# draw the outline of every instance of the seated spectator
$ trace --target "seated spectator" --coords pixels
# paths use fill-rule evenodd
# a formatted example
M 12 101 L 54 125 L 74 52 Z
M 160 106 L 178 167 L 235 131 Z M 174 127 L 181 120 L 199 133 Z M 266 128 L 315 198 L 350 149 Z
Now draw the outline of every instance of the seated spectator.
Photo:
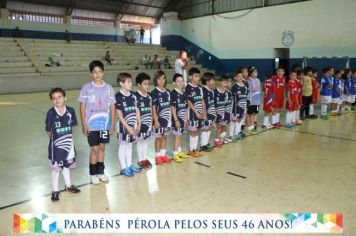
M 58 61 L 59 60 L 54 57 L 56 56 L 51 56 L 48 58 L 49 62 L 45 64 L 46 67 L 59 66 L 61 66 L 61 63 Z
M 148 63 L 150 67 L 150 69 L 152 69 L 154 65 L 154 62 L 151 56 L 149 56 L 148 61 Z
M 64 40 L 68 43 L 70 43 L 71 39 L 70 34 L 67 29 L 64 33 Z
M 145 55 L 143 59 L 143 65 L 145 65 L 145 68 L 148 69 L 149 64 L 149 60 L 147 55 Z
M 131 44 L 133 44 L 134 45 L 136 41 L 136 37 L 135 39 L 133 35 L 132 35 L 130 40 Z
M 170 63 L 169 58 L 170 57 L 166 56 L 163 61 L 164 66 L 167 70 L 168 67 L 168 69 L 172 69 L 172 67 Z
M 18 26 L 16 26 L 16 27 L 13 31 L 13 37 L 16 38 L 21 38 L 22 36 L 22 34 Z
M 157 56 L 159 55 L 155 54 L 153 60 L 153 64 L 154 68 L 159 69 L 161 68 L 161 59 Z
M 112 60 L 110 54 L 109 50 L 107 50 L 104 58 L 106 62 L 107 61 L 111 66 L 112 64 L 113 58 Z

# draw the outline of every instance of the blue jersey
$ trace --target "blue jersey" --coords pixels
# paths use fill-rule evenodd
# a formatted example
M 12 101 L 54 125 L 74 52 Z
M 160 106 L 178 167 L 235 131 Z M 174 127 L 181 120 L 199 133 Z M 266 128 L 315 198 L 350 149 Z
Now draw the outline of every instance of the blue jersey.
M 342 93 L 342 89 L 341 84 L 342 84 L 340 80 L 335 79 L 333 83 L 332 98 L 338 98 L 340 97 Z
M 216 118 L 216 113 L 214 97 L 214 91 L 209 89 L 205 86 L 203 88 L 203 98 L 205 103 L 207 115 L 207 120 L 213 122 L 215 122 Z
M 351 77 L 349 77 L 345 79 L 344 84 L 344 93 L 346 96 L 348 92 L 350 96 L 351 93 L 352 85 L 352 82 Z
M 332 78 L 330 77 L 324 77 L 321 79 L 321 83 L 320 94 L 322 96 L 330 96 L 332 95 Z M 330 86 L 331 84 L 331 87 L 328 86 Z
M 129 92 L 129 93 L 130 94 L 126 95 L 121 91 L 119 91 L 115 96 L 116 101 L 115 108 L 120 111 L 125 121 L 130 127 L 135 128 L 137 127 L 137 115 L 136 117 L 137 103 L 136 98 L 133 92 Z M 119 138 L 123 141 L 132 142 L 134 141 L 134 137 L 128 133 L 121 121 L 116 123 L 118 123 L 118 128 Z
M 184 93 L 187 98 L 187 100 L 191 102 L 195 108 L 197 112 L 202 113 L 203 113 L 203 92 L 202 88 L 198 85 L 194 86 L 190 83 L 189 82 L 185 89 L 185 93 Z M 199 120 L 193 110 L 189 108 L 188 111 L 188 116 L 190 121 L 197 121 Z
M 145 96 L 139 91 L 138 90 L 135 94 L 137 102 L 137 109 L 138 107 L 140 113 L 141 125 L 140 130 L 138 136 L 141 138 L 146 138 L 150 136 L 152 128 L 152 108 L 151 110 L 152 104 L 152 99 L 150 93 Z
M 47 132 L 50 132 L 50 137 L 48 151 L 49 151 L 48 156 L 49 160 L 51 160 L 53 165 L 55 162 L 59 164 L 74 158 L 75 154 L 72 132 L 72 126 L 76 126 L 78 124 L 75 112 L 73 108 L 66 106 L 65 110 L 63 115 L 60 115 L 57 109 L 53 107 L 47 112 L 45 124 L 45 128 Z
M 356 95 L 356 77 L 352 77 L 351 79 L 351 83 L 352 85 L 350 94 L 352 95 Z
M 181 128 L 183 128 L 187 120 L 187 110 L 188 106 L 187 104 L 187 100 L 183 92 L 181 93 L 175 89 L 171 91 L 171 106 L 175 108 L 176 112 L 180 125 Z
M 221 92 L 217 87 L 214 91 L 214 95 L 215 105 L 217 117 L 216 121 L 219 122 L 223 122 L 225 117 L 225 108 L 227 99 L 227 95 L 226 91 Z
M 152 102 L 152 106 L 153 104 L 156 108 L 156 112 L 158 117 L 158 121 L 160 124 L 161 128 L 167 128 L 171 127 L 171 119 L 170 98 L 170 93 L 168 90 L 162 91 L 157 87 L 151 92 Z
M 232 88 L 233 106 L 233 115 L 240 119 L 241 118 L 245 115 L 247 111 L 247 107 L 249 103 L 249 90 L 247 86 L 247 83 L 243 83 L 244 85 L 245 86 L 241 86 L 237 84 L 235 84 Z

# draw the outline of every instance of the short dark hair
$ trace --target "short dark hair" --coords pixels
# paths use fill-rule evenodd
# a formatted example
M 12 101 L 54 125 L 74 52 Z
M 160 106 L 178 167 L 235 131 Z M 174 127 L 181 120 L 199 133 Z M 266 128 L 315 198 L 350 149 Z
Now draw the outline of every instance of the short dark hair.
M 124 83 L 127 79 L 131 79 L 132 78 L 131 74 L 124 72 L 123 73 L 119 73 L 117 77 L 117 83 L 119 86 L 120 82 Z
M 173 75 L 172 81 L 175 82 L 176 82 L 177 78 L 182 77 L 183 79 L 183 75 L 178 73 L 177 73 Z
M 150 81 L 151 79 L 151 78 L 148 74 L 144 73 L 139 73 L 136 77 L 136 84 L 140 84 L 144 81 L 146 80 Z
M 210 72 L 205 72 L 202 77 L 201 80 L 203 85 L 206 85 L 207 82 L 211 80 L 214 80 L 215 78 L 215 77 L 214 73 Z
M 308 73 L 313 71 L 313 68 L 309 66 L 307 66 L 306 68 L 305 66 L 304 73 L 307 74 L 308 74 Z
M 218 79 L 219 82 L 224 81 L 228 81 L 229 79 L 227 75 L 221 75 L 223 76 L 219 76 Z
M 242 70 L 240 69 L 236 71 L 234 75 L 235 76 L 239 75 L 237 74 L 242 74 Z
M 273 76 L 274 75 L 270 72 L 267 72 L 265 75 L 265 76 L 267 79 L 271 79 Z M 283 68 L 282 67 L 282 69 L 283 69 Z
M 299 76 L 303 74 L 304 76 L 305 74 L 304 70 L 300 69 L 301 70 L 296 71 L 298 77 Z
M 299 73 L 295 70 L 291 70 L 290 75 L 293 74 L 299 75 L 297 74 Z
M 200 74 L 200 70 L 198 68 L 194 67 L 193 67 L 191 68 L 190 68 L 188 73 L 190 77 L 191 76 L 194 74 Z
M 249 71 L 248 67 L 244 66 L 240 68 L 239 71 L 241 73 L 245 70 Z M 237 73 L 236 72 L 236 74 L 237 74 Z
M 249 76 L 256 70 L 257 72 L 257 68 L 253 66 L 249 68 L 248 71 Z
M 89 67 L 90 72 L 91 72 L 97 67 L 99 67 L 103 72 L 104 70 L 104 65 L 101 61 L 97 60 L 94 60 L 90 62 Z
M 330 71 L 330 68 L 328 67 L 324 68 L 323 67 L 322 73 L 324 74 Z
M 52 88 L 49 93 L 49 96 L 52 101 L 52 95 L 55 93 L 62 93 L 63 97 L 67 96 L 66 95 L 65 91 L 61 88 L 57 87 L 56 88 Z
M 158 70 L 154 75 L 153 82 L 155 86 L 157 86 L 157 82 L 158 78 L 162 77 L 163 76 L 165 80 L 165 82 L 164 86 L 166 86 L 167 80 L 166 82 L 166 77 L 164 71 L 160 70 Z

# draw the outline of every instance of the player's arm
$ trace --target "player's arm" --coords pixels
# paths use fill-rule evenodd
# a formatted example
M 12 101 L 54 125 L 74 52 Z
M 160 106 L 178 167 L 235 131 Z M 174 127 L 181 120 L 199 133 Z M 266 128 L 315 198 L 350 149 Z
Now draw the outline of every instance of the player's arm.
M 193 104 L 189 99 L 187 102 L 190 109 L 195 113 L 198 118 L 200 117 L 200 113 L 196 110 L 194 105 Z
M 346 91 L 346 95 L 349 96 L 350 95 L 349 91 L 348 86 L 344 86 L 344 87 Z
M 51 139 L 52 133 L 51 132 L 47 132 L 47 134 L 49 138 L 50 139 Z
M 141 127 L 141 119 L 140 112 L 139 108 L 136 108 L 136 112 L 137 122 L 136 133 L 138 133 L 140 131 Z
M 129 134 L 134 135 L 135 133 L 134 129 L 130 126 L 128 125 L 123 116 L 122 112 L 118 109 L 116 109 L 116 113 L 118 118 L 120 122 L 124 127 Z
M 116 112 L 115 104 L 112 104 L 110 107 L 111 122 L 111 126 L 109 127 L 111 127 L 109 133 L 110 135 L 114 133 L 115 131 L 115 126 L 116 114 L 115 110 Z
M 84 135 L 88 136 L 89 131 L 88 126 L 86 120 L 86 104 L 81 102 L 80 105 L 80 114 L 82 125 L 82 131 Z
M 175 106 L 170 106 L 171 111 L 174 121 L 174 123 L 176 128 L 180 127 L 179 119 L 177 115 L 176 108 Z
M 158 118 L 157 111 L 157 107 L 158 106 L 154 105 L 152 107 L 152 116 L 154 121 L 154 125 L 156 129 L 160 128 L 160 124 Z
M 207 115 L 206 104 L 204 99 L 202 99 L 202 115 L 204 120 L 207 120 Z

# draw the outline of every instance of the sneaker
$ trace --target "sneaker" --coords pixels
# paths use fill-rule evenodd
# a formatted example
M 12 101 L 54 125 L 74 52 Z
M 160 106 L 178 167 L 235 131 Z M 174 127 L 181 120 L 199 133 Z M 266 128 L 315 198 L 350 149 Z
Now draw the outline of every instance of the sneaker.
M 231 136 L 223 138 L 229 142 L 229 143 L 233 142 L 233 140 Z
M 149 168 L 153 166 L 152 165 L 151 163 L 147 158 L 145 161 L 144 159 L 144 164 L 145 168 Z
M 90 183 L 96 185 L 100 184 L 101 182 L 97 175 L 90 175 Z
M 129 168 L 130 168 L 133 173 L 139 173 L 143 170 L 141 168 L 132 164 Z
M 245 133 L 241 132 L 237 135 L 240 136 L 240 139 L 245 138 L 247 135 Z
M 159 165 L 164 163 L 161 156 L 159 156 L 155 158 L 156 165 Z
M 189 155 L 193 157 L 193 158 L 197 158 L 201 156 L 201 153 L 196 150 L 193 150 L 189 152 Z
M 82 191 L 79 189 L 74 185 L 70 186 L 72 187 L 67 187 L 66 186 L 65 191 L 72 193 L 79 193 Z
M 177 154 L 176 155 L 175 154 L 173 158 L 174 162 L 178 163 L 182 163 L 183 161 L 181 157 Z
M 289 129 L 294 128 L 293 124 L 286 124 L 285 127 Z
M 185 159 L 189 158 L 189 154 L 188 156 L 185 152 L 181 151 L 176 155 L 179 155 L 180 158 L 184 158 Z
M 314 115 L 310 115 L 309 118 L 312 119 L 317 119 L 318 117 L 319 116 L 312 114 Z
M 59 201 L 60 193 L 59 191 L 53 191 L 51 196 L 51 200 L 54 201 Z
M 210 145 L 210 144 L 209 142 L 206 146 L 207 148 L 207 152 L 209 152 L 213 151 L 214 147 L 215 146 Z
M 296 121 L 291 123 L 294 125 L 301 125 L 303 123 L 300 121 Z
M 206 146 L 199 146 L 201 147 L 197 150 L 200 152 L 206 151 L 207 150 Z
M 257 134 L 255 130 L 253 129 L 251 130 L 249 130 L 247 134 L 250 135 L 256 135 Z
M 276 124 L 272 124 L 273 128 L 279 129 L 280 128 L 280 124 L 278 123 L 274 123 Z
M 96 176 L 98 177 L 100 181 L 105 182 L 109 182 L 109 177 L 108 176 L 104 174 L 101 174 Z
M 330 118 L 325 114 L 324 114 L 320 116 L 321 119 L 328 120 Z
M 137 163 L 139 167 L 143 169 L 143 168 L 147 168 L 146 164 L 146 160 L 142 160 L 144 161 L 140 161 Z
M 223 144 L 229 144 L 229 140 L 228 142 L 225 138 L 221 141 Z
M 164 164 L 165 163 L 171 163 L 171 160 L 169 156 L 165 155 L 161 157 L 161 158 Z
M 130 177 L 134 176 L 134 174 L 130 167 L 129 167 L 122 169 L 120 172 L 121 174 L 125 176 Z
M 221 148 L 222 146 L 222 142 L 219 140 L 215 140 L 214 142 L 214 146 L 218 148 Z

